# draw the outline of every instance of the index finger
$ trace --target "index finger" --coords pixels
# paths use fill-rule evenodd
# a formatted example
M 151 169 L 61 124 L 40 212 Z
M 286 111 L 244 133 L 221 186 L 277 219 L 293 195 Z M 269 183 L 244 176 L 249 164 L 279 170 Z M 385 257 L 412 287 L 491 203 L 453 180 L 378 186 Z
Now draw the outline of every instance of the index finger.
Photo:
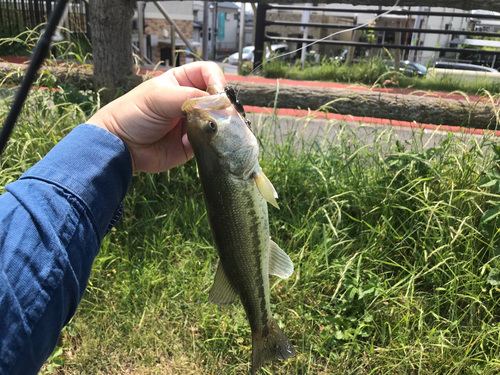
M 180 86 L 189 86 L 200 89 L 205 91 L 210 84 L 213 84 L 222 89 L 226 86 L 227 82 L 223 72 L 217 64 L 213 62 L 193 62 L 171 70 L 166 73 L 171 75 L 176 79 Z

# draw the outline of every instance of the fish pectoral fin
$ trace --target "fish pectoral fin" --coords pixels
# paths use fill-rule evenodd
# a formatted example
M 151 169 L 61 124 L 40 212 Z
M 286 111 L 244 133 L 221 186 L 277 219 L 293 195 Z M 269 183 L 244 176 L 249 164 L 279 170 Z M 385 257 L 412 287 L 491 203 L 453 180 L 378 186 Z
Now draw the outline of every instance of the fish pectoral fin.
M 214 283 L 209 293 L 208 301 L 214 304 L 221 306 L 227 306 L 233 303 L 237 299 L 238 295 L 231 285 L 226 275 L 220 262 L 219 262 L 214 281 Z
M 277 204 L 276 198 L 278 198 L 278 195 L 274 187 L 270 181 L 263 172 L 261 168 L 259 174 L 255 173 L 253 177 L 256 183 L 258 189 L 264 199 L 268 202 L 275 207 L 279 209 L 278 202 Z
M 286 279 L 290 277 L 294 271 L 294 267 L 292 262 L 290 258 L 274 241 L 270 240 L 269 261 L 269 274 L 277 276 L 281 278 Z

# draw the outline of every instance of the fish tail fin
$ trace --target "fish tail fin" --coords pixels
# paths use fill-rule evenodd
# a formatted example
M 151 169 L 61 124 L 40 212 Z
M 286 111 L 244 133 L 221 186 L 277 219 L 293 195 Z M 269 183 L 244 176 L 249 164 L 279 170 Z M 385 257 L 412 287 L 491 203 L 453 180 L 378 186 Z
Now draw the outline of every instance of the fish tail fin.
M 257 332 L 252 332 L 252 365 L 251 374 L 256 375 L 258 370 L 264 365 L 269 362 L 278 359 L 284 360 L 293 357 L 295 354 L 295 349 L 293 345 L 281 330 L 274 318 L 271 318 L 263 329 Z

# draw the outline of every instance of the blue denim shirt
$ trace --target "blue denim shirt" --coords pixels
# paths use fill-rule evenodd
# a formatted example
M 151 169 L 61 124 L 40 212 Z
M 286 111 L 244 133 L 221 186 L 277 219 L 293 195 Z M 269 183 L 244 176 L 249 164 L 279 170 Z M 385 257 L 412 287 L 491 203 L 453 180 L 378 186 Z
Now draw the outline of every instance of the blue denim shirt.
M 0 374 L 36 374 L 55 347 L 61 330 L 74 314 L 86 288 L 94 258 L 98 253 L 102 239 L 121 215 L 121 203 L 125 196 L 132 176 L 132 166 L 130 152 L 123 142 L 112 134 L 96 126 L 87 124 L 79 126 L 53 148 L 43 159 L 30 169 L 17 181 L 6 186 L 6 193 L 0 196 Z

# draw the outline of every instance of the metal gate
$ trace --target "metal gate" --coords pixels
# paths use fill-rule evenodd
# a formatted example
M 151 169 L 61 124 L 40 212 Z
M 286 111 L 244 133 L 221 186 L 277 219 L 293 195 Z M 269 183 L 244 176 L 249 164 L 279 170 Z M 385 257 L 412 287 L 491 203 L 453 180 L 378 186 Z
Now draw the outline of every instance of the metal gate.
M 3 35 L 13 37 L 28 29 L 35 29 L 40 25 L 46 23 L 51 10 L 55 7 L 55 1 L 45 0 L 0 0 L 0 27 Z M 85 0 L 71 0 L 68 5 L 68 14 L 64 26 L 70 30 L 76 32 L 82 32 L 88 34 L 89 7 Z

